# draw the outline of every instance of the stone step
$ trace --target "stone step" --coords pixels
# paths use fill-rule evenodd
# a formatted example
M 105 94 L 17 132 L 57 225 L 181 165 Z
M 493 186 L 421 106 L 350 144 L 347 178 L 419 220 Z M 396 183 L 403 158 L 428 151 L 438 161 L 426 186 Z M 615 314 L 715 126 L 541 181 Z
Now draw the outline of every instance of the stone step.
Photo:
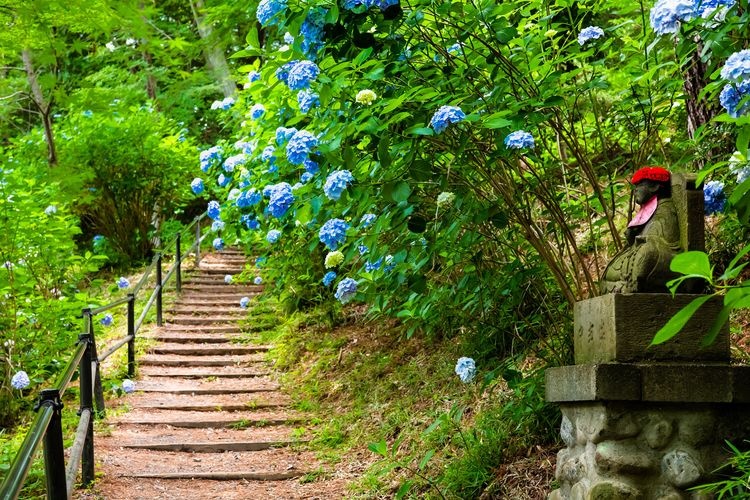
M 242 355 L 266 352 L 270 349 L 270 346 L 264 345 L 244 345 L 227 343 L 221 344 L 198 345 L 170 344 L 166 343 L 153 347 L 149 350 L 151 354 L 165 354 L 185 356 L 213 356 L 236 355 Z
M 246 294 L 226 295 L 200 295 L 192 294 L 183 296 L 173 304 L 177 307 L 188 307 L 192 306 L 199 307 L 222 306 L 238 306 L 242 297 L 248 297 L 250 300 L 250 304 L 248 307 L 253 304 L 253 298 L 257 296 L 257 293 L 250 293 Z
M 244 266 L 236 266 L 218 265 L 213 266 L 200 266 L 200 273 L 203 275 L 214 275 L 223 277 L 227 274 L 237 274 L 243 272 L 245 268 Z
M 232 395 L 195 395 L 160 393 L 139 392 L 136 384 L 136 392 L 128 395 L 127 400 L 131 408 L 170 410 L 183 411 L 253 411 L 261 409 L 285 407 L 291 404 L 290 397 L 282 393 L 273 391 Z
M 235 378 L 248 378 L 263 377 L 269 375 L 271 371 L 265 370 L 253 370 L 232 366 L 210 367 L 195 367 L 189 370 L 181 367 L 176 368 L 161 366 L 157 367 L 151 366 L 141 366 L 138 371 L 142 377 L 156 378 L 157 377 L 175 377 L 192 379 L 209 378 L 215 378 L 219 379 L 224 378 L 230 379 Z
M 209 334 L 220 333 L 237 334 L 242 332 L 241 327 L 234 325 L 203 325 L 197 326 L 166 324 L 156 331 L 158 332 L 162 332 L 167 335 L 180 334 L 193 334 L 204 333 Z
M 225 294 L 230 293 L 235 294 L 260 293 L 263 289 L 262 285 L 243 284 L 239 285 L 227 284 L 211 285 L 195 284 L 187 283 L 183 285 L 182 290 L 186 292 L 199 292 L 203 295 L 208 294 Z
M 174 451 L 198 453 L 234 452 L 237 451 L 256 451 L 287 446 L 300 443 L 300 441 L 283 440 L 275 441 L 251 441 L 233 441 L 185 442 L 153 442 L 123 443 L 120 445 L 124 448 L 157 450 L 164 451 Z
M 186 343 L 224 343 L 242 339 L 242 336 L 237 334 L 217 333 L 213 334 L 209 333 L 183 333 L 164 333 L 152 335 L 147 337 L 156 341 L 171 343 L 177 343 L 181 344 Z
M 240 316 L 228 316 L 174 316 L 170 319 L 170 323 L 176 325 L 212 325 L 224 323 L 237 323 L 244 318 Z
M 219 315 L 230 314 L 246 314 L 247 310 L 242 308 L 239 304 L 239 302 L 232 302 L 232 306 L 216 305 L 207 306 L 203 305 L 181 305 L 168 309 L 169 314 L 182 315 L 200 315 L 215 314 Z
M 184 367 L 207 367 L 238 366 L 244 366 L 261 363 L 265 361 L 265 355 L 261 354 L 239 355 L 227 356 L 223 355 L 215 356 L 202 355 L 198 356 L 176 355 L 164 355 L 146 354 L 140 358 L 139 363 L 142 366 L 161 366 Z
M 214 412 L 198 412 L 163 410 L 154 410 L 146 411 L 139 409 L 134 409 L 128 413 L 109 420 L 113 423 L 128 425 L 137 425 L 144 426 L 148 425 L 167 426 L 182 428 L 230 428 L 241 429 L 253 427 L 260 427 L 286 425 L 296 425 L 305 421 L 302 415 L 284 411 L 262 410 L 258 411 Z

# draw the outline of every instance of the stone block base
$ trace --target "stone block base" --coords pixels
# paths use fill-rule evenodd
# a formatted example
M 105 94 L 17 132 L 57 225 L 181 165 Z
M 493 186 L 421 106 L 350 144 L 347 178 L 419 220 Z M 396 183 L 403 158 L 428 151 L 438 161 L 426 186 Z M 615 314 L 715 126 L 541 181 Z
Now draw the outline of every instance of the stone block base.
M 689 490 L 693 486 L 712 480 L 711 473 L 724 463 L 729 455 L 724 439 L 739 443 L 750 436 L 750 404 L 655 403 L 639 402 L 581 402 L 560 404 L 563 415 L 561 435 L 566 447 L 558 453 L 556 475 L 557 482 L 560 488 L 549 495 L 548 500 L 574 499 L 579 500 L 653 499 L 668 500 L 712 498 Z

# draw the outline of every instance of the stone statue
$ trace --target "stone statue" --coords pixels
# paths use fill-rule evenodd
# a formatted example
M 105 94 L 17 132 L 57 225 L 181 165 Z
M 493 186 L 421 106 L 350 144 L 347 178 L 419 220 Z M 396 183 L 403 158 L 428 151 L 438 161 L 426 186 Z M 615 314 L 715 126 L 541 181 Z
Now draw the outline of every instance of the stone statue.
M 667 292 L 666 282 L 678 276 L 670 270 L 671 259 L 681 250 L 680 239 L 680 229 L 676 209 L 671 197 L 671 176 L 668 170 L 658 167 L 643 167 L 635 173 L 631 181 L 634 187 L 634 200 L 641 208 L 628 225 L 626 232 L 627 245 L 612 259 L 605 270 L 600 286 L 602 293 Z

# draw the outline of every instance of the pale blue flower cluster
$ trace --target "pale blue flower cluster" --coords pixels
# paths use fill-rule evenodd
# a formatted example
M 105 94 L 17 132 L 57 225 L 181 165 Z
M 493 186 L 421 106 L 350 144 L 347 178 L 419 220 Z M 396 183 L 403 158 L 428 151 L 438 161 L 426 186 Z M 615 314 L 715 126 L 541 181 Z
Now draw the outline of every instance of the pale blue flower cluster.
M 310 153 L 318 144 L 318 140 L 316 136 L 309 132 L 304 130 L 297 130 L 289 140 L 286 147 L 286 153 L 288 161 L 292 164 L 297 165 L 302 164 L 308 157 Z
M 337 289 L 335 293 L 335 298 L 343 304 L 345 304 L 351 300 L 356 294 L 357 290 L 357 282 L 353 279 L 348 277 L 341 280 L 338 284 Z
M 298 92 L 297 99 L 300 110 L 303 113 L 307 113 L 314 106 L 319 106 L 320 102 L 319 95 L 315 93 L 309 89 L 305 89 Z
M 314 62 L 307 60 L 303 60 L 296 63 L 289 71 L 286 83 L 291 90 L 300 90 L 309 88 L 311 84 L 318 76 L 320 72 L 319 68 Z
M 266 236 L 266 239 L 269 243 L 274 244 L 278 241 L 281 235 L 281 231 L 273 229 L 274 230 L 269 230 Z
M 265 108 L 262 104 L 258 103 L 255 103 L 251 108 L 249 112 L 251 117 L 253 120 L 257 120 L 263 116 L 265 112 Z
M 262 26 L 267 26 L 279 24 L 282 20 L 281 14 L 287 9 L 287 0 L 261 0 L 256 11 L 256 17 Z
M 294 60 L 284 64 L 276 70 L 275 75 L 278 80 L 286 84 L 289 76 L 289 73 L 294 66 L 300 61 L 298 60 Z
M 263 282 L 263 280 L 261 276 L 256 276 L 253 281 L 255 285 L 261 285 Z
M 265 162 L 269 162 L 271 163 L 275 162 L 276 159 L 274 155 L 275 152 L 275 148 L 273 146 L 269 145 L 269 146 L 265 147 L 261 154 L 261 160 Z
M 704 18 L 708 18 L 720 8 L 731 8 L 736 4 L 735 0 L 695 0 L 695 10 L 697 15 Z M 723 15 L 717 13 L 714 19 L 717 20 L 723 20 Z
M 246 163 L 247 159 L 244 153 L 239 154 L 235 155 L 228 158 L 223 162 L 223 167 L 226 172 L 233 172 L 236 166 L 240 166 Z
M 240 221 L 242 223 L 250 230 L 254 230 L 258 229 L 260 224 L 254 217 L 249 214 L 245 214 L 241 216 Z
M 222 149 L 218 146 L 214 146 L 206 150 L 200 152 L 200 167 L 202 171 L 206 172 L 210 167 L 214 161 L 221 161 L 222 157 Z
M 121 386 L 124 393 L 129 394 L 134 392 L 136 388 L 136 383 L 128 379 L 124 379 L 126 380 L 123 380 Z
M 203 180 L 200 178 L 195 178 L 191 183 L 191 188 L 194 194 L 198 195 L 202 193 L 203 192 L 205 188 Z
M 56 205 L 50 205 L 45 209 L 44 213 L 49 216 L 56 214 L 58 210 Z
M 212 103 L 210 109 L 213 110 L 219 109 L 223 110 L 227 110 L 231 108 L 235 103 L 235 99 L 231 97 L 227 97 L 222 100 L 217 100 Z
M 124 289 L 129 288 L 130 284 L 129 280 L 124 277 L 120 277 L 118 281 L 117 280 L 117 285 L 119 289 Z
M 250 301 L 249 297 L 245 296 L 240 299 L 240 307 L 244 309 L 246 309 L 248 306 Z
M 220 214 L 221 210 L 219 202 L 215 200 L 211 200 L 207 206 L 207 216 L 214 220 L 220 218 Z
M 291 186 L 287 182 L 282 182 L 275 185 L 267 186 L 264 190 L 264 196 L 267 191 L 269 199 L 268 206 L 269 214 L 275 217 L 280 218 L 288 211 L 295 199 L 293 195 Z
M 226 187 L 231 181 L 231 177 L 229 176 L 225 176 L 222 172 L 217 179 L 217 182 L 220 187 Z
M 695 4 L 694 0 L 658 0 L 650 12 L 650 23 L 652 28 L 657 35 L 673 34 L 677 33 L 681 22 L 688 22 L 696 17 Z
M 476 367 L 475 362 L 472 358 L 466 357 L 459 358 L 455 367 L 455 372 L 463 383 L 469 383 L 475 378 L 476 374 Z
M 440 107 L 434 114 L 430 121 L 430 125 L 436 133 L 440 134 L 451 124 L 459 122 L 465 119 L 466 115 L 459 107 L 446 105 Z
M 338 170 L 330 173 L 325 182 L 323 189 L 326 196 L 332 200 L 338 200 L 343 192 L 354 180 L 354 178 L 350 171 L 346 170 Z
M 719 181 L 710 181 L 704 185 L 704 200 L 705 214 L 708 215 L 723 212 L 725 208 L 726 198 L 724 191 L 724 184 Z
M 578 41 L 579 45 L 583 46 L 587 41 L 598 39 L 604 36 L 604 32 L 601 27 L 593 26 L 589 26 L 581 30 L 578 35 Z
M 224 248 L 224 242 L 222 238 L 218 237 L 213 240 L 212 245 L 215 250 L 220 251 Z
M 457 42 L 446 49 L 447 53 L 453 55 L 457 56 L 463 54 L 463 48 L 461 43 Z
M 100 323 L 104 326 L 109 326 L 113 324 L 113 318 L 112 314 L 106 314 L 105 316 L 101 318 Z
M 362 228 L 366 228 L 370 226 L 376 219 L 377 217 L 376 215 L 371 213 L 366 213 L 368 214 L 364 214 L 360 220 L 360 224 Z
M 304 184 L 304 183 L 308 183 L 313 178 L 313 174 L 312 174 L 308 172 L 304 172 L 300 177 L 300 181 Z
M 309 58 L 314 59 L 317 53 L 323 46 L 322 37 L 325 20 L 328 10 L 321 7 L 316 7 L 309 10 L 305 20 L 300 28 L 300 33 L 303 38 L 301 45 L 301 49 Z
M 277 146 L 281 146 L 287 142 L 297 131 L 297 129 L 293 127 L 289 127 L 289 128 L 281 126 L 276 129 L 275 138 Z
M 227 274 L 226 276 L 225 274 L 224 280 L 225 284 L 231 284 L 233 280 L 233 279 L 232 275 Z
M 260 73 L 258 71 L 252 70 L 254 71 L 249 72 L 247 77 L 248 83 L 252 83 L 260 79 L 261 77 Z
M 746 49 L 734 53 L 728 58 L 721 70 L 721 77 L 726 80 L 737 83 L 750 79 L 750 49 Z
M 22 370 L 15 373 L 11 379 L 10 383 L 12 388 L 19 390 L 24 389 L 30 385 L 30 379 L 25 371 Z
M 312 174 L 310 175 L 315 175 L 319 170 L 319 164 L 313 160 L 309 159 L 304 160 L 303 163 L 306 172 Z
M 214 220 L 211 226 L 211 230 L 212 232 L 216 232 L 221 231 L 225 229 L 225 223 L 219 219 L 215 220 Z
M 519 130 L 511 133 L 504 139 L 504 143 L 507 148 L 514 149 L 527 149 L 534 148 L 535 145 L 533 136 L 529 133 L 523 130 Z
M 235 203 L 238 208 L 244 208 L 258 204 L 261 201 L 262 197 L 261 193 L 254 188 L 249 189 L 249 190 L 241 192 L 237 198 Z
M 371 261 L 367 261 L 365 265 L 365 271 L 367 272 L 371 272 L 380 269 L 383 263 L 384 259 L 383 257 L 382 257 L 377 260 L 373 262 Z
M 736 118 L 746 113 L 750 108 L 750 102 L 741 103 L 746 97 L 750 96 L 750 80 L 735 83 L 730 83 L 726 85 L 721 92 L 719 98 L 721 105 L 731 117 Z
M 358 246 L 358 251 L 360 255 L 363 255 L 369 251 L 369 249 L 366 245 L 362 244 Z
M 349 228 L 349 224 L 342 220 L 337 218 L 333 218 L 325 222 L 319 231 L 319 240 L 323 243 L 331 250 L 335 250 L 346 240 L 346 232 Z
M 399 0 L 344 0 L 343 5 L 343 9 L 351 10 L 359 6 L 364 6 L 365 8 L 376 7 L 382 10 L 386 10 L 388 7 L 399 4 Z
M 324 276 L 322 280 L 322 282 L 326 287 L 330 286 L 332 282 L 336 279 L 337 275 L 335 271 L 328 271 Z

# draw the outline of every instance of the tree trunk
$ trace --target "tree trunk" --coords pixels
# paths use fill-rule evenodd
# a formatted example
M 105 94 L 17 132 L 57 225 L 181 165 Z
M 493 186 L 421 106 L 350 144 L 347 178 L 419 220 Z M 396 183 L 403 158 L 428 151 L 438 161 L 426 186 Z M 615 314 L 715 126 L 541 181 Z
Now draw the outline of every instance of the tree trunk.
M 213 31 L 210 24 L 206 23 L 204 18 L 201 13 L 204 7 L 203 0 L 191 0 L 190 4 L 194 17 L 195 23 L 202 41 L 205 47 L 204 53 L 206 58 L 207 66 L 221 86 L 223 92 L 225 97 L 233 97 L 236 93 L 236 85 L 232 79 L 230 70 L 225 56 L 223 51 L 212 35 Z
M 53 132 L 52 126 L 51 103 L 46 100 L 38 80 L 38 76 L 33 66 L 31 51 L 25 48 L 22 52 L 22 59 L 31 91 L 32 100 L 41 115 L 44 129 L 44 133 L 48 151 L 48 162 L 50 166 L 56 166 L 58 162 Z

